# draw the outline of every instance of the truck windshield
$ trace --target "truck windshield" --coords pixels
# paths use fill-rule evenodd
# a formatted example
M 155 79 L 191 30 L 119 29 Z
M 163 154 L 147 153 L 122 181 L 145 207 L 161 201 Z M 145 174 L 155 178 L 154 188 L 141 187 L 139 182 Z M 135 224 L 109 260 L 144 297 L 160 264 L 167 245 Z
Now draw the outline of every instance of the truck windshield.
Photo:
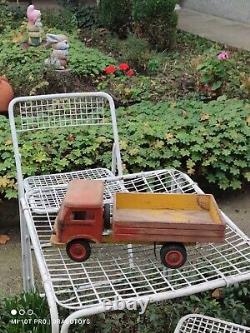
M 73 212 L 72 213 L 72 220 L 93 220 L 94 218 L 94 212 L 88 211 L 75 211 Z

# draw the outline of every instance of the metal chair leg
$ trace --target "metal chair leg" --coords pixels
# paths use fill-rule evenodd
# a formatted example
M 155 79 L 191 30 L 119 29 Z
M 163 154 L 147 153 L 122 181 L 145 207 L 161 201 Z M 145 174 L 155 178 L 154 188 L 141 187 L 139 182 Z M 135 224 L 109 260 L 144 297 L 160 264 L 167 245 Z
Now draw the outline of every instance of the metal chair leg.
M 34 290 L 34 282 L 33 269 L 32 260 L 31 247 L 29 234 L 26 222 L 24 215 L 24 213 L 21 206 L 19 206 L 20 220 L 21 240 L 21 244 L 22 266 L 23 288 L 25 292 Z

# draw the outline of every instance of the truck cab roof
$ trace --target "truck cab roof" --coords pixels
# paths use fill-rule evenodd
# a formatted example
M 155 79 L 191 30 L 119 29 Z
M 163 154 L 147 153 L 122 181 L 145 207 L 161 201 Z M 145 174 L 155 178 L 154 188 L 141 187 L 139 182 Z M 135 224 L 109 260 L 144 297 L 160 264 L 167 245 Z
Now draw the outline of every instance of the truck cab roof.
M 63 203 L 63 205 L 68 208 L 82 209 L 91 208 L 99 208 L 103 206 L 103 199 L 104 185 L 103 181 L 99 180 L 90 180 L 76 179 L 71 181 L 68 185 L 67 191 Z

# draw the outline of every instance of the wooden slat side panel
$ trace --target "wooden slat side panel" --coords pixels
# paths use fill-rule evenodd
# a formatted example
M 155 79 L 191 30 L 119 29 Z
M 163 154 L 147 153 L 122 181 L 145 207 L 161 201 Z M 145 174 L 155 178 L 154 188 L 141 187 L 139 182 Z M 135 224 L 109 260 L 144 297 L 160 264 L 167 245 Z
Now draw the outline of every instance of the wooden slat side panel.
M 165 237 L 170 235 L 173 236 L 177 236 L 181 235 L 193 237 L 192 236 L 198 237 L 200 236 L 209 237 L 215 237 L 220 236 L 221 238 L 224 234 L 224 230 L 217 230 L 219 231 L 213 230 L 191 230 L 169 229 L 157 229 L 143 228 L 115 227 L 114 230 L 114 234 L 123 234 L 140 235 L 145 236 L 145 238 L 149 235 L 161 235 Z
M 113 236 L 113 240 L 115 241 L 126 242 L 135 241 L 145 243 L 145 242 L 152 243 L 156 242 L 157 243 L 175 242 L 186 243 L 223 243 L 224 241 L 224 237 L 218 236 L 214 237 L 200 236 L 183 236 L 185 235 L 174 236 L 168 235 L 170 236 L 158 235 L 147 235 L 147 237 L 145 240 L 145 235 L 131 234 L 117 234 Z
M 173 223 L 151 222 L 147 222 L 129 221 L 131 222 L 115 221 L 113 219 L 113 226 L 119 228 L 127 227 L 130 228 L 145 228 L 150 229 L 151 233 L 154 229 L 168 230 L 171 229 L 175 229 L 180 231 L 185 230 L 205 230 L 224 231 L 225 229 L 225 225 L 221 224 L 204 224 L 200 223 L 198 224 L 188 223 L 190 224 L 184 223 Z
M 214 198 L 212 198 L 210 206 L 210 211 L 209 209 L 210 215 L 211 217 L 214 222 L 214 223 L 219 224 L 223 223 L 224 225 L 225 223 L 223 219 L 222 215 L 218 207 Z

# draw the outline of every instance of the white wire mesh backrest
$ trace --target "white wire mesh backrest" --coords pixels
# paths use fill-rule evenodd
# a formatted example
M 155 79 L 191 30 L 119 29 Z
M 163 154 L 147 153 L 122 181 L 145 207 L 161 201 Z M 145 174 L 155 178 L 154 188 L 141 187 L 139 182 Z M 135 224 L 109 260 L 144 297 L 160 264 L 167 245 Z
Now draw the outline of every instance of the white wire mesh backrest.
M 20 123 L 15 125 L 17 132 L 22 132 L 32 130 L 64 127 L 86 125 L 94 125 L 98 124 L 101 125 L 110 124 L 111 119 L 107 117 L 107 112 L 105 112 L 105 105 L 107 108 L 107 99 L 102 96 L 85 95 L 81 96 L 63 96 L 57 97 L 52 96 L 41 97 L 38 99 L 27 99 L 16 103 L 17 110 L 19 111 L 20 117 Z
M 117 170 L 120 176 L 122 173 L 121 161 L 114 102 L 111 96 L 105 93 L 99 92 L 94 93 L 75 93 L 20 97 L 12 100 L 9 106 L 9 117 L 11 128 L 15 156 L 17 169 L 18 182 L 22 181 L 22 177 L 21 162 L 18 145 L 18 138 L 20 133 L 29 131 L 68 127 L 92 125 L 112 125 L 114 142 L 114 147 L 113 152 L 115 156 Z

